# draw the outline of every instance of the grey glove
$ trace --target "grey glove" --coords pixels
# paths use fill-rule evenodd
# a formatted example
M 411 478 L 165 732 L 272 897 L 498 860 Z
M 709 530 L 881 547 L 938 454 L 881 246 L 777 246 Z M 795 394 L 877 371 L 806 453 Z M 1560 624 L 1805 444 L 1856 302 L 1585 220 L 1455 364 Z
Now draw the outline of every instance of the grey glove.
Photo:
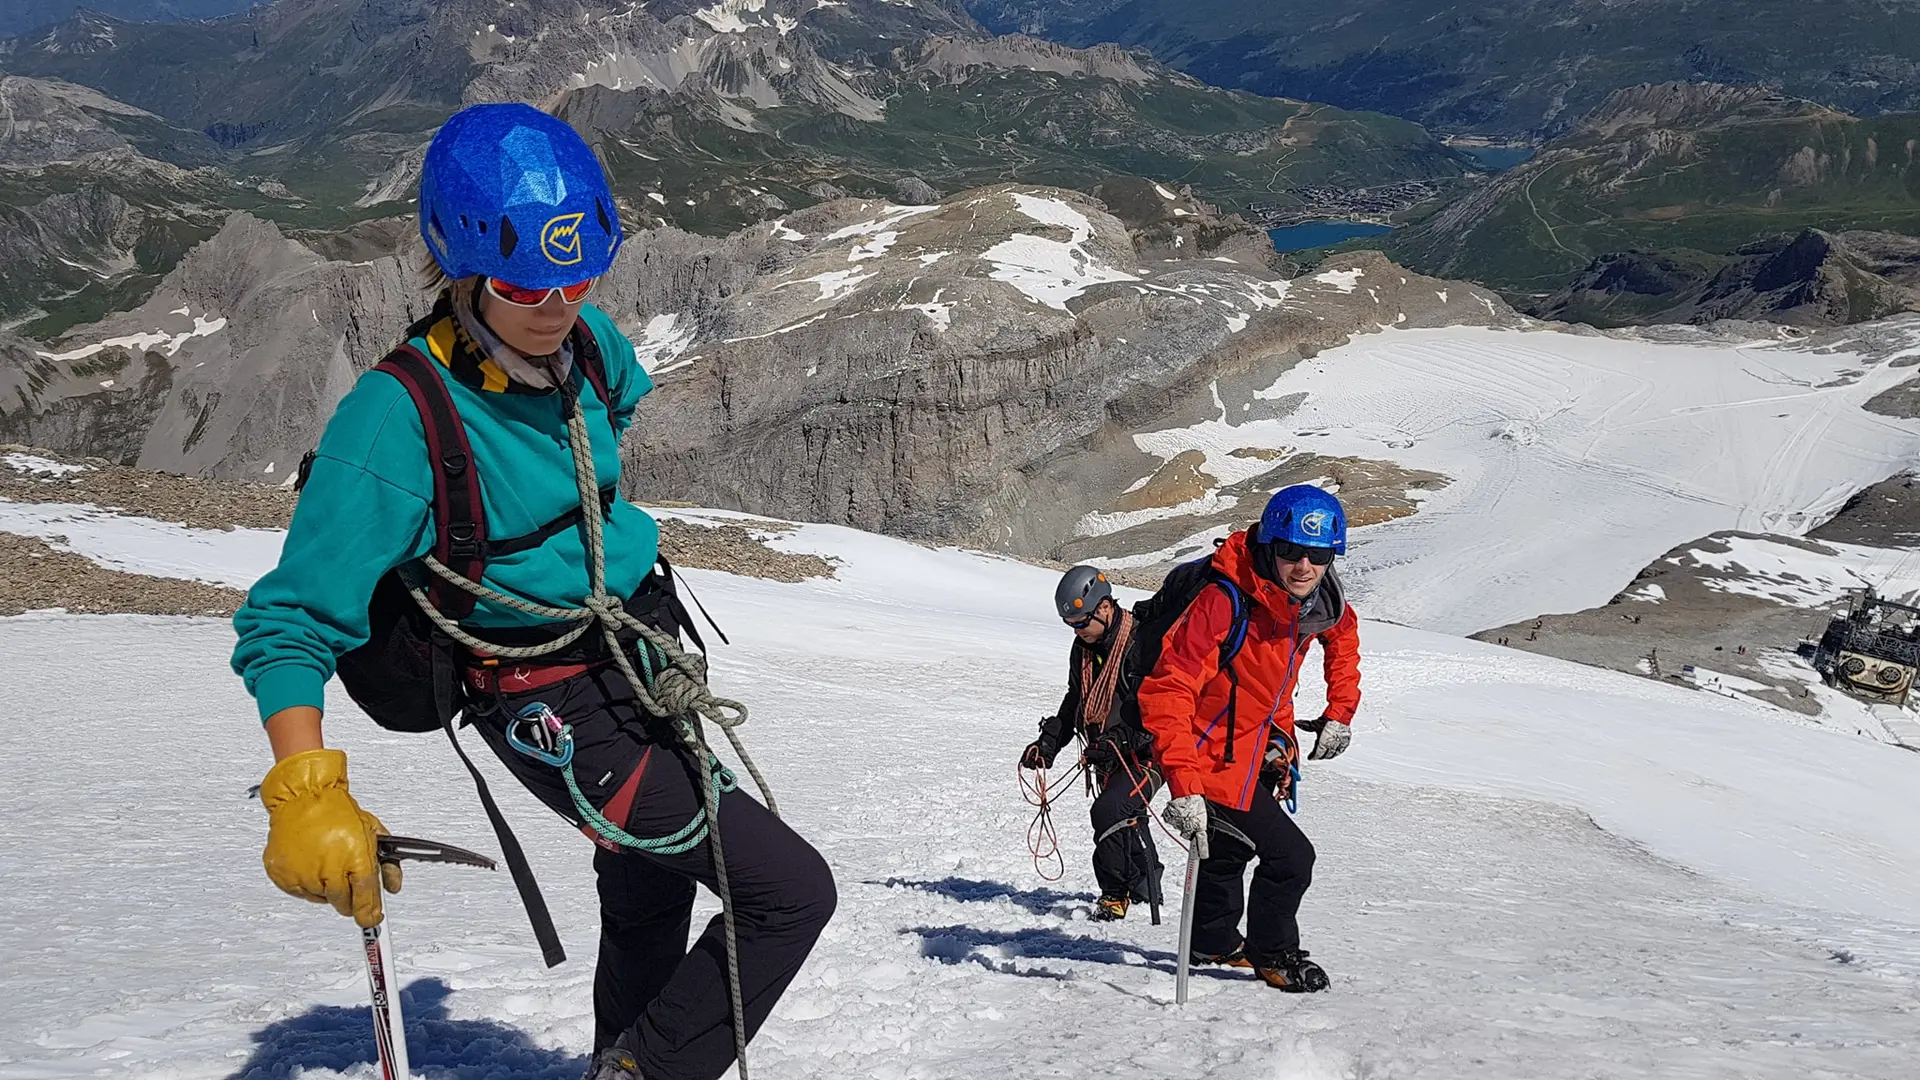
M 1166 824 L 1176 832 L 1188 839 L 1203 860 L 1209 857 L 1208 838 L 1208 807 L 1203 795 L 1193 794 L 1172 799 L 1163 814 Z
M 1307 760 L 1327 760 L 1339 756 L 1351 742 L 1351 730 L 1348 724 L 1323 716 L 1311 721 L 1300 721 L 1296 727 L 1316 733 L 1315 744 Z

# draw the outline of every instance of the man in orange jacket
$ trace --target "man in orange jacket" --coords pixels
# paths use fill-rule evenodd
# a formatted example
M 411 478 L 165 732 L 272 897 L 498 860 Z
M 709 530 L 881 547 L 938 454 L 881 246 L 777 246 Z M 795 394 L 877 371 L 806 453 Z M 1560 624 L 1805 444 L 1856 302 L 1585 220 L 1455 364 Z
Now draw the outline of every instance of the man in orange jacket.
M 1139 708 L 1173 799 L 1164 815 L 1169 825 L 1201 846 L 1204 857 L 1195 886 L 1192 948 L 1195 961 L 1251 967 L 1270 985 L 1293 993 L 1326 989 L 1327 975 L 1300 947 L 1297 911 L 1311 880 L 1315 849 L 1283 807 L 1297 755 L 1295 726 L 1317 733 L 1312 759 L 1330 759 L 1345 749 L 1360 698 L 1357 619 L 1330 564 L 1345 548 L 1346 514 L 1333 494 L 1302 484 L 1274 494 L 1255 529 L 1230 535 L 1211 558 L 1217 581 L 1202 591 L 1166 634 L 1158 661 L 1138 691 Z M 1308 647 L 1316 639 L 1322 646 L 1328 701 L 1323 716 L 1295 724 L 1291 700 Z M 1237 610 L 1246 618 L 1241 645 L 1223 668 L 1223 644 L 1234 635 Z M 1245 868 L 1258 856 L 1250 892 L 1242 891 Z M 1244 912 L 1247 927 L 1244 939 L 1238 929 Z

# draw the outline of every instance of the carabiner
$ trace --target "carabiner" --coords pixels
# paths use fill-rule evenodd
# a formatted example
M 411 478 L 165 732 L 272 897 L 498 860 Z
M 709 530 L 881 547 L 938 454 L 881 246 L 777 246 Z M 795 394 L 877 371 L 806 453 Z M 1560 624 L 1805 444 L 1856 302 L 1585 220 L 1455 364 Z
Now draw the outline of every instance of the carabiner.
M 564 768 L 572 761 L 574 748 L 570 727 L 544 702 L 535 701 L 523 706 L 516 717 L 506 724 L 506 737 L 510 746 L 522 754 L 555 768 Z

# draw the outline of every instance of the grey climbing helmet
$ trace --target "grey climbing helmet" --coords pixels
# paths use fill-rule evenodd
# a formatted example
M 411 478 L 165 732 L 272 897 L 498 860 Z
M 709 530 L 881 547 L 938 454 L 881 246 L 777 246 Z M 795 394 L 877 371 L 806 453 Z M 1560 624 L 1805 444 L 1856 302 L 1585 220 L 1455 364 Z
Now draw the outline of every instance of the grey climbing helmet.
M 1056 590 L 1055 601 L 1060 618 L 1067 621 L 1078 621 L 1092 614 L 1103 600 L 1111 598 L 1112 591 L 1106 575 L 1099 568 L 1088 565 L 1078 565 L 1065 572 Z

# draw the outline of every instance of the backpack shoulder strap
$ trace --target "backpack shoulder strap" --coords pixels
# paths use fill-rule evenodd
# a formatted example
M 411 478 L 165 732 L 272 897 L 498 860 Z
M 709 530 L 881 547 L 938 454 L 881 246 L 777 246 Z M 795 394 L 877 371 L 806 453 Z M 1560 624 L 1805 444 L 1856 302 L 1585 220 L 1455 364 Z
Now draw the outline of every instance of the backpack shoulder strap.
M 606 409 L 611 426 L 614 400 L 610 387 L 603 355 L 591 326 L 582 318 L 576 318 L 576 334 L 575 361 L 585 378 Z
M 1210 584 L 1218 586 L 1228 598 L 1231 608 L 1229 629 L 1220 646 L 1219 667 L 1229 680 L 1229 694 L 1226 710 L 1226 728 L 1223 761 L 1228 764 L 1235 763 L 1234 744 L 1236 738 L 1238 678 L 1233 662 L 1245 641 L 1249 619 L 1245 595 L 1236 583 L 1215 568 L 1210 574 Z
M 432 361 L 411 345 L 401 345 L 373 368 L 396 378 L 407 391 L 421 417 L 434 486 L 435 558 L 448 568 L 476 583 L 484 574 L 487 531 L 478 472 L 467 435 L 452 398 Z M 436 607 L 449 618 L 457 620 L 470 615 L 476 602 L 472 594 L 435 579 L 429 590 Z
M 1211 583 L 1219 586 L 1228 598 L 1231 606 L 1231 614 L 1229 630 L 1220 647 L 1220 668 L 1227 669 L 1244 645 L 1250 618 L 1244 593 L 1232 579 L 1214 570 Z

